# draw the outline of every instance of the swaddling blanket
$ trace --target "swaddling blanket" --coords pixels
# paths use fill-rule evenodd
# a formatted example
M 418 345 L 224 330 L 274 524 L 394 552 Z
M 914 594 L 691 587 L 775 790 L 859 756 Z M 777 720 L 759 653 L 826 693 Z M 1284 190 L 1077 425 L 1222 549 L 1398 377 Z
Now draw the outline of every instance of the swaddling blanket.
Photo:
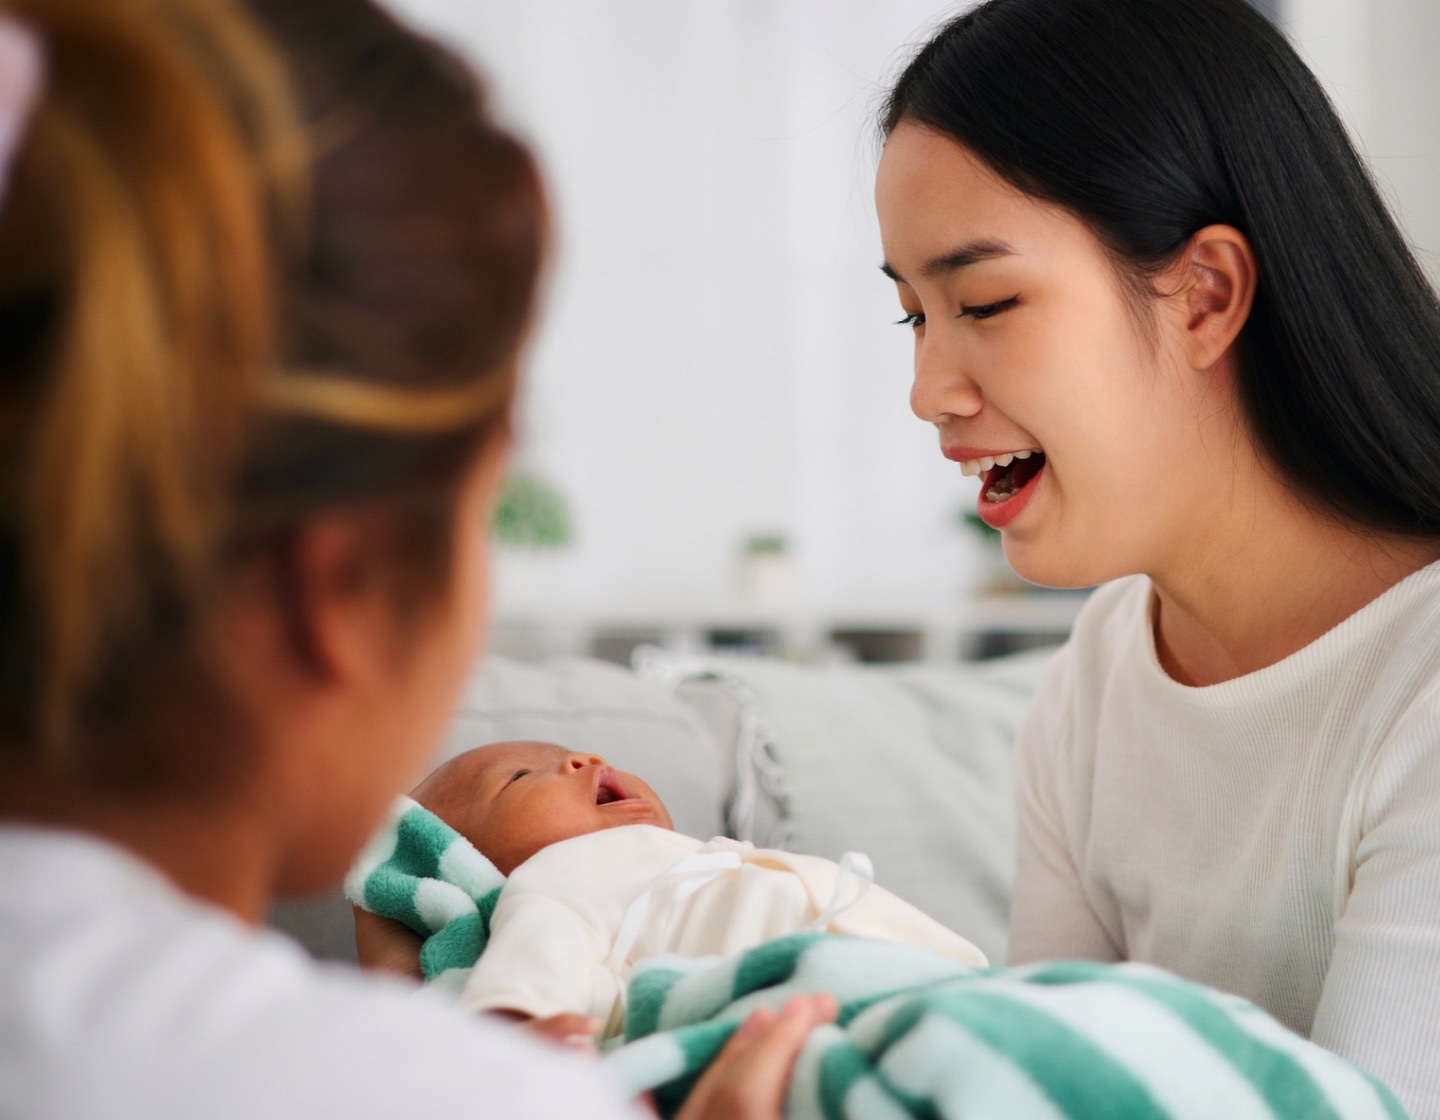
M 1385 1088 L 1354 1066 L 1292 1034 L 1255 1006 L 1146 966 L 1063 963 L 1002 969 L 968 968 L 951 957 L 913 945 L 832 934 L 800 932 L 724 957 L 655 956 L 638 964 L 630 981 L 623 1044 L 604 1057 L 635 1092 L 651 1089 L 668 1116 L 749 1010 L 762 1003 L 778 1006 L 794 993 L 828 991 L 841 1003 L 837 1023 L 813 1031 L 790 1082 L 785 1115 L 863 1120 L 904 1117 L 1031 1118 L 1290 1120 L 1402 1120 L 1405 1111 Z M 346 896 L 367 910 L 402 921 L 424 939 L 420 963 L 427 979 L 458 989 L 485 947 L 505 877 L 461 836 L 410 799 L 401 799 L 346 878 Z
M 631 985 L 625 1045 L 605 1058 L 632 1090 L 654 1089 L 662 1113 L 669 1116 L 739 1022 L 760 1002 L 777 1006 L 795 992 L 831 992 L 841 1004 L 838 1021 L 813 1031 L 792 1074 L 784 1113 L 791 1118 L 886 1120 L 902 1117 L 1147 1120 L 1261 1120 L 1395 1120 L 1406 1115 L 1389 1090 L 1348 1062 L 1294 1035 L 1257 1007 L 1144 965 L 1064 962 L 1017 968 L 969 969 L 921 948 L 837 935 L 796 934 L 725 959 L 657 957 L 640 966 Z
M 491 919 L 506 878 L 460 834 L 408 797 L 399 798 L 344 880 L 344 893 L 353 904 L 373 913 L 402 922 L 423 939 L 419 962 L 425 979 L 458 991 L 489 939 Z
M 986 964 L 985 956 L 969 942 L 872 882 L 867 860 L 853 853 L 838 863 L 718 837 L 705 841 L 648 825 L 624 825 L 559 841 L 538 850 L 502 880 L 493 865 L 443 822 L 406 798 L 362 856 L 348 880 L 347 892 L 358 905 L 403 922 L 425 939 L 421 959 L 424 975 L 450 988 L 463 981 L 462 1006 L 475 1011 L 502 1009 L 541 1019 L 570 1011 L 600 1018 L 607 1040 L 623 1033 L 624 993 L 634 962 L 665 952 L 697 957 L 731 954 L 783 935 L 813 929 L 922 945 L 972 966 Z

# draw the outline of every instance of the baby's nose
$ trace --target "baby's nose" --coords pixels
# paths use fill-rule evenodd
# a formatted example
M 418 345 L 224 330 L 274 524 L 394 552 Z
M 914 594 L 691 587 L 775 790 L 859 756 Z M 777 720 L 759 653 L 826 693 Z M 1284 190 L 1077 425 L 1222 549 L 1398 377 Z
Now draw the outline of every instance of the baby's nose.
M 596 754 L 585 752 L 571 752 L 566 757 L 564 766 L 570 770 L 580 770 L 588 766 L 605 766 L 605 760 Z

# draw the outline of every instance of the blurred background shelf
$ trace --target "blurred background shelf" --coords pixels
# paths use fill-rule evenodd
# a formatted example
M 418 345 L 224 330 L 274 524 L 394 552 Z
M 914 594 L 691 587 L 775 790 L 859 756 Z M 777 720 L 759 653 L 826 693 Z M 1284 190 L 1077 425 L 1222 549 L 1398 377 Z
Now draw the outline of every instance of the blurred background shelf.
M 556 655 L 588 655 L 628 664 L 635 647 L 648 644 L 686 653 L 725 652 L 777 656 L 810 663 L 881 662 L 983 658 L 1064 641 L 1086 596 L 1084 592 L 1038 592 L 980 596 L 941 604 L 847 601 L 843 605 L 811 604 L 759 605 L 741 600 L 628 602 L 622 605 L 562 600 L 499 607 L 489 646 L 496 653 L 527 660 Z

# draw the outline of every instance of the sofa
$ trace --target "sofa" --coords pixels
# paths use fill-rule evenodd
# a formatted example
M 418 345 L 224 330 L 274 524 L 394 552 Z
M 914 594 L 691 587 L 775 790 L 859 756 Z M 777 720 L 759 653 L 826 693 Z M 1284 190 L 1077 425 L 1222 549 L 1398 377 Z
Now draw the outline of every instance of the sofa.
M 582 657 L 533 663 L 489 657 L 473 673 L 435 760 L 436 764 L 474 745 L 506 739 L 539 739 L 603 755 L 612 766 L 641 775 L 664 800 L 679 831 L 706 837 L 718 834 L 835 859 L 854 849 L 871 857 L 878 882 L 973 941 L 996 963 L 1004 960 L 1014 846 L 1012 741 L 1050 654 L 1041 650 L 988 661 L 816 667 L 754 657 L 687 656 L 641 648 L 631 668 Z M 319 958 L 355 960 L 350 908 L 334 894 L 278 904 L 270 923 L 291 934 Z

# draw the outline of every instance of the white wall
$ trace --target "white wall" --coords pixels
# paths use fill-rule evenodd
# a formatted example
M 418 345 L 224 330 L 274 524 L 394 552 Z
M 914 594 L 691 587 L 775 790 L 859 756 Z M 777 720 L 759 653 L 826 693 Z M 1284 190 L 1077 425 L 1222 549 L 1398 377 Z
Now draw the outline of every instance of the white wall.
M 452 39 L 492 75 L 513 118 L 533 137 L 548 172 L 561 227 L 560 257 L 524 400 L 521 457 L 562 486 L 578 515 L 574 555 L 550 573 L 559 593 L 606 601 L 722 598 L 732 590 L 739 542 L 755 532 L 783 531 L 795 542 L 801 584 L 811 600 L 952 595 L 963 585 L 967 543 L 950 518 L 972 490 L 938 454 L 934 434 L 908 412 L 909 346 L 891 285 L 877 270 L 880 252 L 870 195 L 874 156 L 870 119 L 887 70 L 953 4 L 922 0 L 838 4 L 835 0 L 492 0 L 394 0 L 397 7 Z
M 1440 4 L 1435 0 L 1281 0 L 1281 24 L 1320 77 L 1370 163 L 1380 185 L 1433 281 L 1440 282 L 1440 69 L 1434 64 L 1440 45 Z
M 888 325 L 898 314 L 891 286 L 876 270 L 880 253 L 870 196 L 874 157 L 870 121 L 885 76 L 954 3 L 918 0 L 391 0 L 395 6 L 454 42 L 492 75 L 511 117 L 533 138 L 549 175 L 562 236 L 549 306 L 531 364 L 522 417 L 522 460 L 560 484 L 576 511 L 578 539 L 571 555 L 550 572 L 548 594 L 610 604 L 721 599 L 732 590 L 738 543 L 750 533 L 779 530 L 795 540 L 802 592 L 814 602 L 955 599 L 973 560 L 951 517 L 974 492 L 938 454 L 933 433 L 908 413 L 909 332 Z M 1433 271 L 1440 246 L 1440 81 L 1429 60 L 1440 40 L 1438 0 L 1282 0 L 1282 21 L 1321 73 L 1374 162 Z

